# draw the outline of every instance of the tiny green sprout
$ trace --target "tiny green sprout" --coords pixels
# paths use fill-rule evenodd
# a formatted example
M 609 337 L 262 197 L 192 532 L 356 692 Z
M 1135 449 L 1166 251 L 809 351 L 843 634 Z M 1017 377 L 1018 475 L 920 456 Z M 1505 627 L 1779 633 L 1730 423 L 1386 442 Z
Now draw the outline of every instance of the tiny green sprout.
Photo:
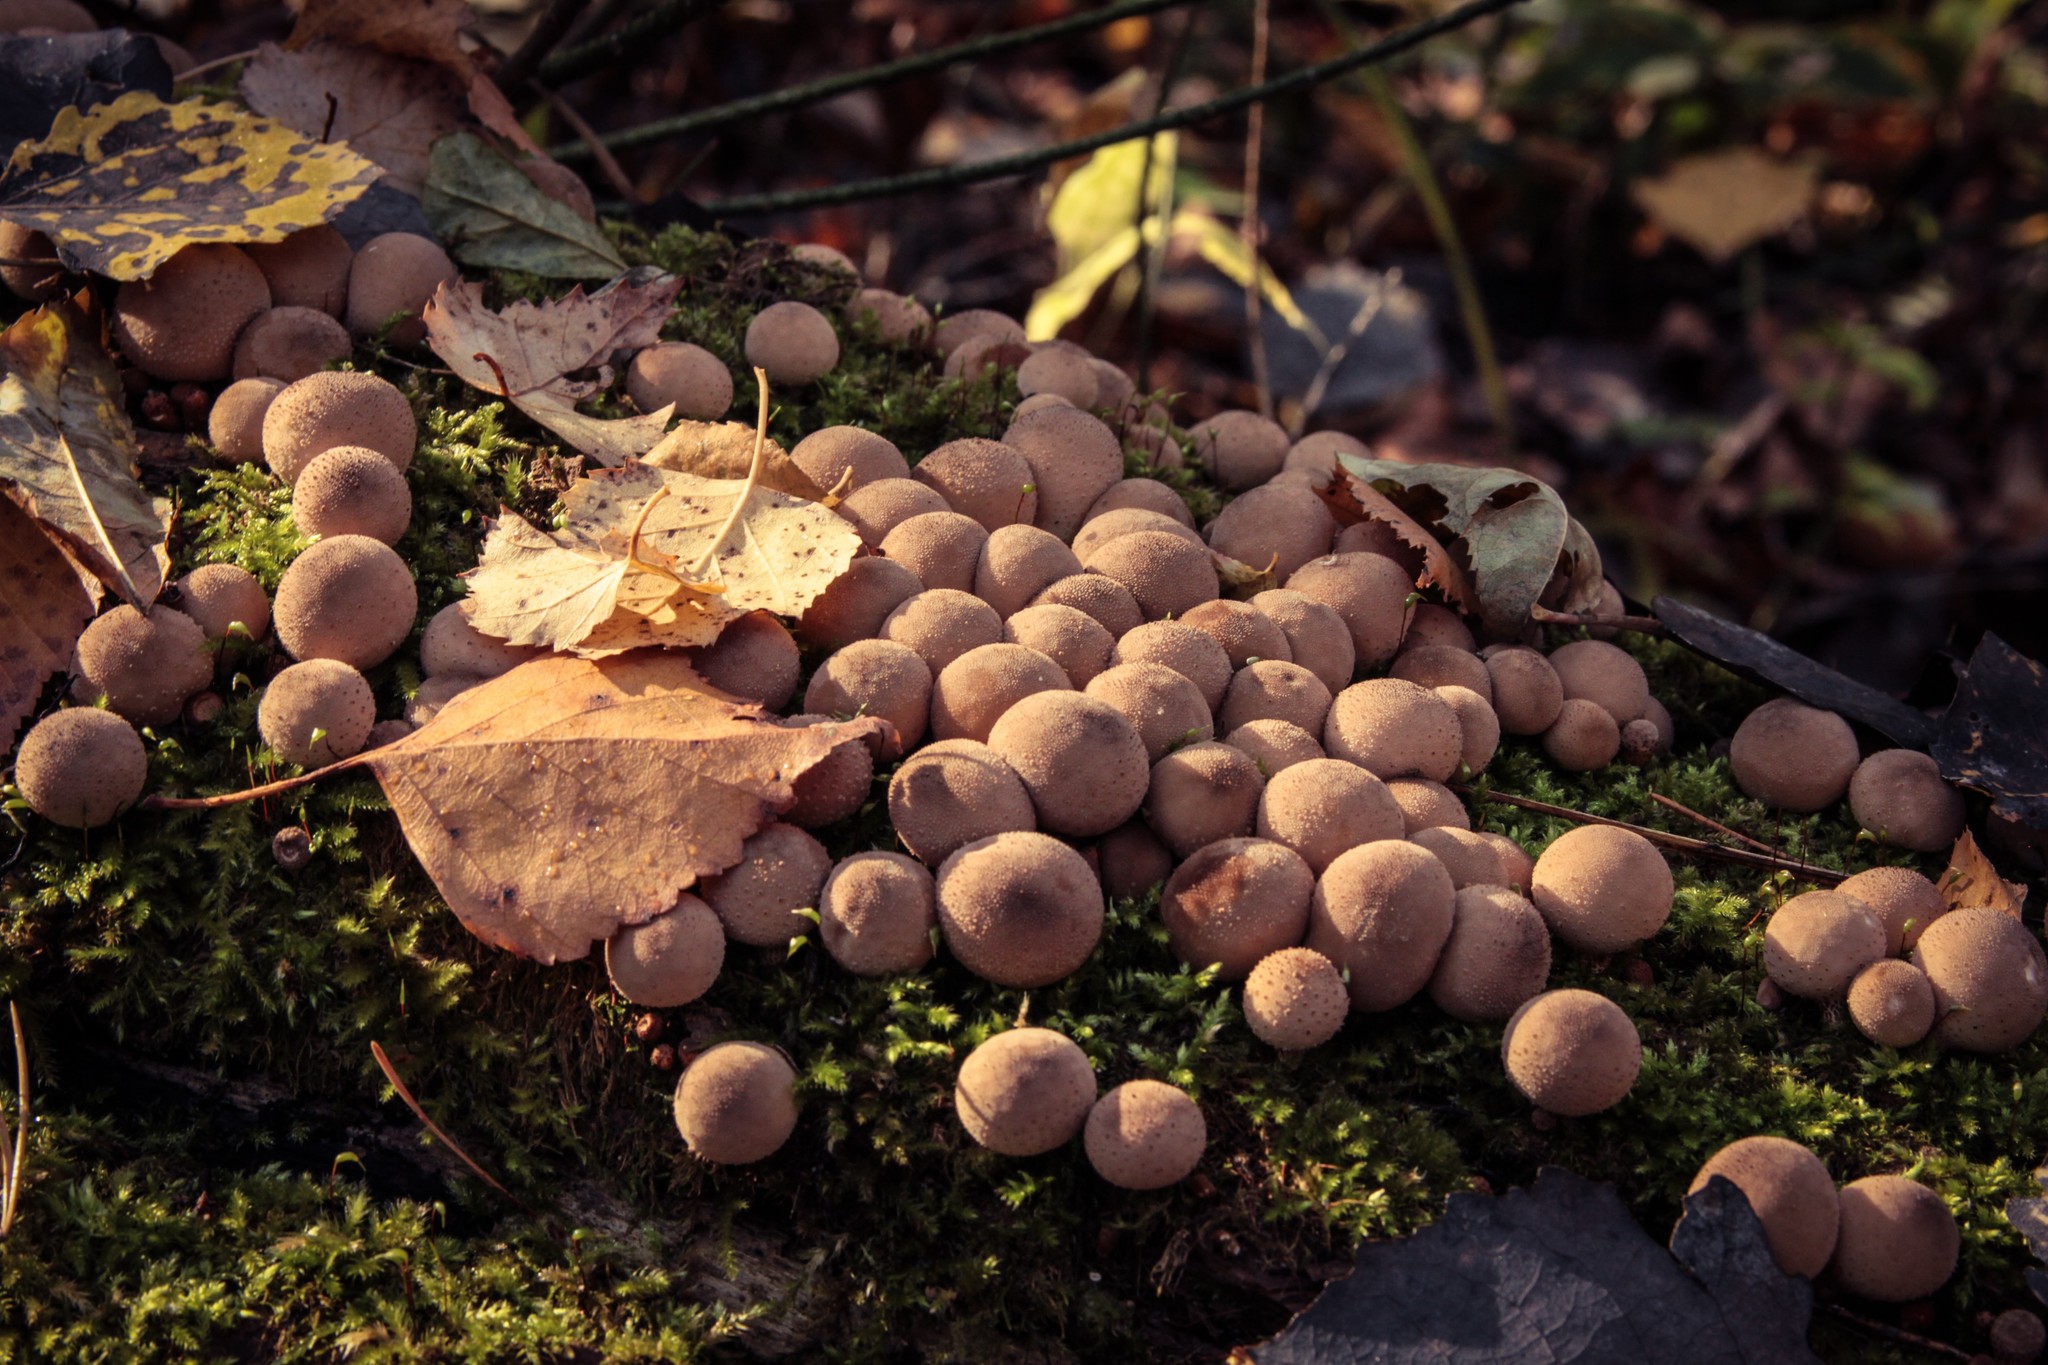
M 30 810 L 29 804 L 19 796 L 10 794 L 6 800 L 3 808 L 11 813 Z M 8 792 L 12 793 L 14 788 L 10 787 Z
M 1021 492 L 1026 493 L 1034 493 L 1038 491 L 1036 483 L 1025 483 L 1021 488 Z
M 311 733 L 309 744 L 316 746 L 322 742 L 328 735 L 328 731 L 323 727 L 316 726 Z
M 1247 656 L 1245 663 L 1247 667 L 1262 661 L 1261 656 Z
M 935 953 L 940 949 L 942 942 L 941 931 L 936 926 L 928 930 L 928 939 L 932 949 Z
M 1425 599 L 1423 594 L 1418 590 L 1409 592 L 1404 599 L 1404 607 L 1411 607 L 1423 603 Z
M 814 924 L 821 924 L 821 919 L 818 911 L 813 907 L 800 907 L 791 911 L 792 914 L 805 919 Z
M 230 684 L 230 691 L 248 691 L 253 690 L 253 683 L 250 677 L 244 672 L 237 672 L 231 677 Z
M 799 935 L 791 938 L 785 960 L 792 959 L 803 949 L 809 945 L 811 940 L 808 935 Z
M 235 620 L 230 622 L 226 632 L 226 636 L 237 637 L 246 641 L 253 639 L 253 635 L 245 623 L 239 620 Z

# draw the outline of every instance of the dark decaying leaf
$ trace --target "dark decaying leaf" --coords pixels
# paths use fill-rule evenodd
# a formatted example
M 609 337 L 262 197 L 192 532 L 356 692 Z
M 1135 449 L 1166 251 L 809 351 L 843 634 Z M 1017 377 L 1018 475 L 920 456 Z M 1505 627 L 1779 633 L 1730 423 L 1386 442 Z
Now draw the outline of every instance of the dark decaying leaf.
M 2025 1241 L 2035 1260 L 2048 1262 L 2048 1198 L 2038 1197 L 2014 1198 L 2006 1204 L 2005 1215 L 2009 1222 Z M 2039 1266 L 2027 1267 L 2025 1275 L 2028 1286 L 2038 1300 L 2048 1305 L 2048 1271 Z M 2036 1182 L 2048 1190 L 2048 1171 L 2036 1170 Z
M 1935 723 L 1923 713 L 1869 686 L 1825 666 L 1766 635 L 1662 595 L 1652 602 L 1652 612 L 1681 643 L 1736 673 L 1777 688 L 1813 706 L 1829 710 L 1868 727 L 1904 747 L 1925 750 L 1935 736 Z
M 1995 634 L 1985 633 L 1974 652 L 1967 673 L 1933 740 L 1931 751 L 1946 779 L 1990 796 L 1995 812 L 2031 829 L 2048 830 L 2048 668 L 2018 653 Z
M 436 234 L 460 262 L 476 267 L 517 270 L 550 278 L 612 278 L 627 266 L 602 231 L 559 200 L 549 197 L 509 159 L 476 135 L 464 132 L 446 136 L 434 145 L 422 201 Z
M 170 98 L 173 76 L 160 48 L 147 37 L 118 29 L 99 32 L 36 37 L 0 36 L 0 69 L 8 78 L 0 83 L 0 147 L 10 150 L 21 141 L 44 137 L 63 108 L 87 109 L 110 101 L 129 90 L 149 91 L 164 99 Z
M 1454 1194 L 1441 1221 L 1402 1241 L 1363 1243 L 1352 1275 L 1332 1285 L 1277 1338 L 1253 1351 L 1259 1365 L 1404 1365 L 1497 1365 L 1534 1360 L 1566 1365 L 1793 1365 L 1816 1360 L 1805 1342 L 1811 1306 L 1811 1287 L 1776 1270 L 1756 1216 L 1732 1185 L 1692 1195 L 1669 1254 L 1636 1223 L 1611 1186 L 1545 1167 L 1532 1188 L 1502 1195 Z
M 238 87 L 252 109 L 316 140 L 342 142 L 377 165 L 395 186 L 417 197 L 427 180 L 433 143 L 461 126 L 468 115 L 463 92 L 455 78 L 438 65 L 361 48 L 321 43 L 302 50 L 288 50 L 266 43 L 244 70 Z
M 96 600 L 64 555 L 19 507 L 0 499 L 0 756 L 10 751 L 21 723 L 31 714 L 48 679 L 69 664 L 78 637 L 94 614 Z
M 1340 465 L 1333 479 L 1316 490 L 1341 526 L 1371 523 L 1382 526 L 1409 552 L 1399 561 L 1414 573 L 1419 586 L 1440 588 L 1448 602 L 1464 612 L 1475 613 L 1478 606 L 1468 574 L 1429 531 L 1363 478 Z

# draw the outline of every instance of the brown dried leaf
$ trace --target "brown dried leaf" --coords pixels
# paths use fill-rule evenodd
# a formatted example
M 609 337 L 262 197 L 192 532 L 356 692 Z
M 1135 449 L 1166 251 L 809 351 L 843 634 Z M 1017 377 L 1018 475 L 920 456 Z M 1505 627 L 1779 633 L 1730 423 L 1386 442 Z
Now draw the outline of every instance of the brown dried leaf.
M 1819 188 L 1819 164 L 1812 158 L 1783 161 L 1753 147 L 1733 147 L 1679 159 L 1663 176 L 1638 180 L 1631 188 L 1632 196 L 1649 217 L 1673 236 L 1693 246 L 1712 261 L 1725 262 L 1748 247 L 1792 225 L 1807 213 Z
M 730 421 L 717 423 L 683 420 L 641 458 L 642 463 L 661 469 L 696 475 L 707 479 L 744 480 L 749 472 L 756 442 L 756 430 L 743 423 Z M 825 502 L 830 491 L 822 488 L 797 466 L 778 442 L 765 441 L 765 464 L 759 486 L 813 502 Z
M 286 50 L 266 43 L 241 76 L 240 89 L 251 108 L 311 137 L 342 141 L 383 170 L 390 183 L 417 198 L 426 183 L 433 142 L 463 125 L 466 110 L 461 85 L 447 70 L 431 63 L 323 41 L 301 50 Z
M 1363 479 L 1340 465 L 1327 485 L 1319 485 L 1316 490 L 1341 526 L 1371 522 L 1387 527 L 1399 541 L 1414 552 L 1414 559 L 1405 565 L 1415 574 L 1418 586 L 1439 587 L 1448 602 L 1467 614 L 1477 610 L 1477 600 L 1466 571 L 1428 530 Z
M 0 756 L 10 751 L 22 722 L 31 714 L 48 679 L 69 664 L 78 636 L 94 615 L 96 600 L 81 582 L 70 561 L 25 513 L 8 501 L 0 500 Z
M 2004 880 L 1978 845 L 1970 831 L 1965 830 L 1955 843 L 1949 864 L 1939 880 L 1940 891 L 1949 909 L 1990 908 L 2017 918 L 2021 916 L 2026 894 L 2025 886 Z

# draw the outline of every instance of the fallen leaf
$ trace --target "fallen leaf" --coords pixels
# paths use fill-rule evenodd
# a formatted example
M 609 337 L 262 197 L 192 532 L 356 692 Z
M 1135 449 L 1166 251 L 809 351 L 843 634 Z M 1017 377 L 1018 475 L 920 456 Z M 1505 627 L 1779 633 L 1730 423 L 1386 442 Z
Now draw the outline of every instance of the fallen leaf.
M 2005 1206 L 2005 1215 L 2012 1226 L 2021 1235 L 2036 1261 L 2048 1261 L 2048 1198 L 2036 1196 L 2031 1198 L 2014 1198 Z M 2028 1286 L 2038 1300 L 2048 1304 L 2048 1273 L 2038 1266 L 2028 1266 L 2024 1272 Z M 2037 1183 L 2048 1189 L 2048 1169 L 2033 1172 Z
M 341 141 L 382 169 L 391 184 L 417 197 L 426 184 L 434 142 L 460 127 L 467 113 L 460 86 L 448 72 L 430 63 L 332 43 L 321 43 L 291 51 L 266 43 L 244 70 L 239 88 L 252 109 L 315 139 Z
M 122 280 L 142 280 L 187 244 L 275 242 L 332 217 L 365 191 L 378 174 L 375 164 L 341 144 L 312 142 L 285 125 L 232 106 L 191 99 L 170 105 L 147 91 L 134 91 L 86 112 L 63 110 L 44 139 L 18 145 L 0 179 L 0 218 L 48 233 L 65 265 Z
M 96 600 L 80 581 L 70 561 L 14 503 L 0 500 L 0 755 L 10 752 L 21 723 L 32 713 L 49 678 L 70 664 L 77 638 L 95 613 Z
M 1812 205 L 1819 186 L 1819 163 L 1813 158 L 1781 160 L 1752 147 L 1733 147 L 1679 159 L 1663 176 L 1636 180 L 1630 195 L 1653 221 L 1715 262 L 1723 262 L 1802 219 Z
M 1976 842 L 1971 832 L 1966 829 L 1954 843 L 1950 861 L 1937 883 L 1948 909 L 1989 908 L 2019 919 L 2026 897 L 2025 886 L 2004 880 Z
M 708 422 L 682 420 L 640 459 L 648 466 L 713 479 L 745 479 L 751 465 L 756 439 L 756 429 L 740 422 Z M 759 486 L 811 501 L 829 504 L 830 490 L 823 489 L 797 466 L 782 447 L 771 439 L 764 443 L 764 467 Z
M 1975 649 L 1962 684 L 1942 720 L 1930 749 L 1946 779 L 1990 796 L 1994 812 L 2031 829 L 2048 829 L 2048 729 L 2041 718 L 2048 715 L 2048 669 L 2018 653 L 1997 635 L 1986 632 Z
M 76 562 L 128 603 L 145 608 L 158 597 L 167 565 L 167 516 L 136 479 L 136 436 L 127 416 L 124 392 L 110 357 L 100 345 L 98 327 L 71 301 L 59 300 L 24 314 L 0 336 L 0 493 L 20 507 Z
M 614 376 L 609 361 L 615 351 L 642 349 L 658 340 L 682 280 L 643 269 L 629 273 L 588 297 L 580 284 L 565 297 L 536 304 L 521 300 L 496 313 L 484 306 L 482 283 L 454 281 L 442 284 L 424 310 L 429 345 L 462 380 L 481 391 L 506 400 L 582 452 L 607 465 L 617 465 L 649 450 L 661 440 L 674 406 L 634 417 L 606 419 L 580 413 L 575 406 L 608 388 Z M 570 379 L 568 375 L 594 369 L 594 378 Z
M 1316 490 L 1341 526 L 1370 522 L 1385 526 L 1414 556 L 1403 564 L 1415 576 L 1418 586 L 1435 586 L 1445 593 L 1446 600 L 1466 612 L 1477 612 L 1477 602 L 1467 575 L 1433 535 L 1357 474 L 1340 465 L 1327 485 L 1319 485 Z
M 147 90 L 166 100 L 172 93 L 172 73 L 157 44 L 147 36 L 117 30 L 38 37 L 0 36 L 0 68 L 9 78 L 0 84 L 0 146 L 10 150 L 23 140 L 44 136 L 63 108 L 88 109 L 115 99 L 127 90 Z
M 472 266 L 522 271 L 550 278 L 611 278 L 626 270 L 626 263 L 603 232 L 564 203 L 545 194 L 516 164 L 476 135 L 461 131 L 434 144 L 422 202 L 436 233 L 457 259 Z

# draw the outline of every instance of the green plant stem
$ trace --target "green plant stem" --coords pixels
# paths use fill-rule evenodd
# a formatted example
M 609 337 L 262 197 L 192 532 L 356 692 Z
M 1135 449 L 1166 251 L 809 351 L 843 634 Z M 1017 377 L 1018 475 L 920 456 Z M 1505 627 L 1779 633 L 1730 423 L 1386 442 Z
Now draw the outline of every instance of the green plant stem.
M 1525 0 L 1473 0 L 1434 19 L 1408 27 L 1372 45 L 1200 103 L 1163 113 L 1158 116 L 1027 152 L 965 165 L 944 167 L 814 189 L 743 196 L 703 205 L 708 212 L 733 217 L 862 202 L 936 189 L 945 189 L 1028 173 L 1050 164 L 1125 141 L 1208 122 L 1266 100 L 1307 89 L 1398 56 L 1435 37 L 1520 4 Z
M 538 66 L 540 78 L 550 85 L 564 84 L 625 57 L 644 41 L 673 28 L 679 28 L 704 17 L 716 9 L 720 0 L 662 0 L 617 29 L 549 58 Z

